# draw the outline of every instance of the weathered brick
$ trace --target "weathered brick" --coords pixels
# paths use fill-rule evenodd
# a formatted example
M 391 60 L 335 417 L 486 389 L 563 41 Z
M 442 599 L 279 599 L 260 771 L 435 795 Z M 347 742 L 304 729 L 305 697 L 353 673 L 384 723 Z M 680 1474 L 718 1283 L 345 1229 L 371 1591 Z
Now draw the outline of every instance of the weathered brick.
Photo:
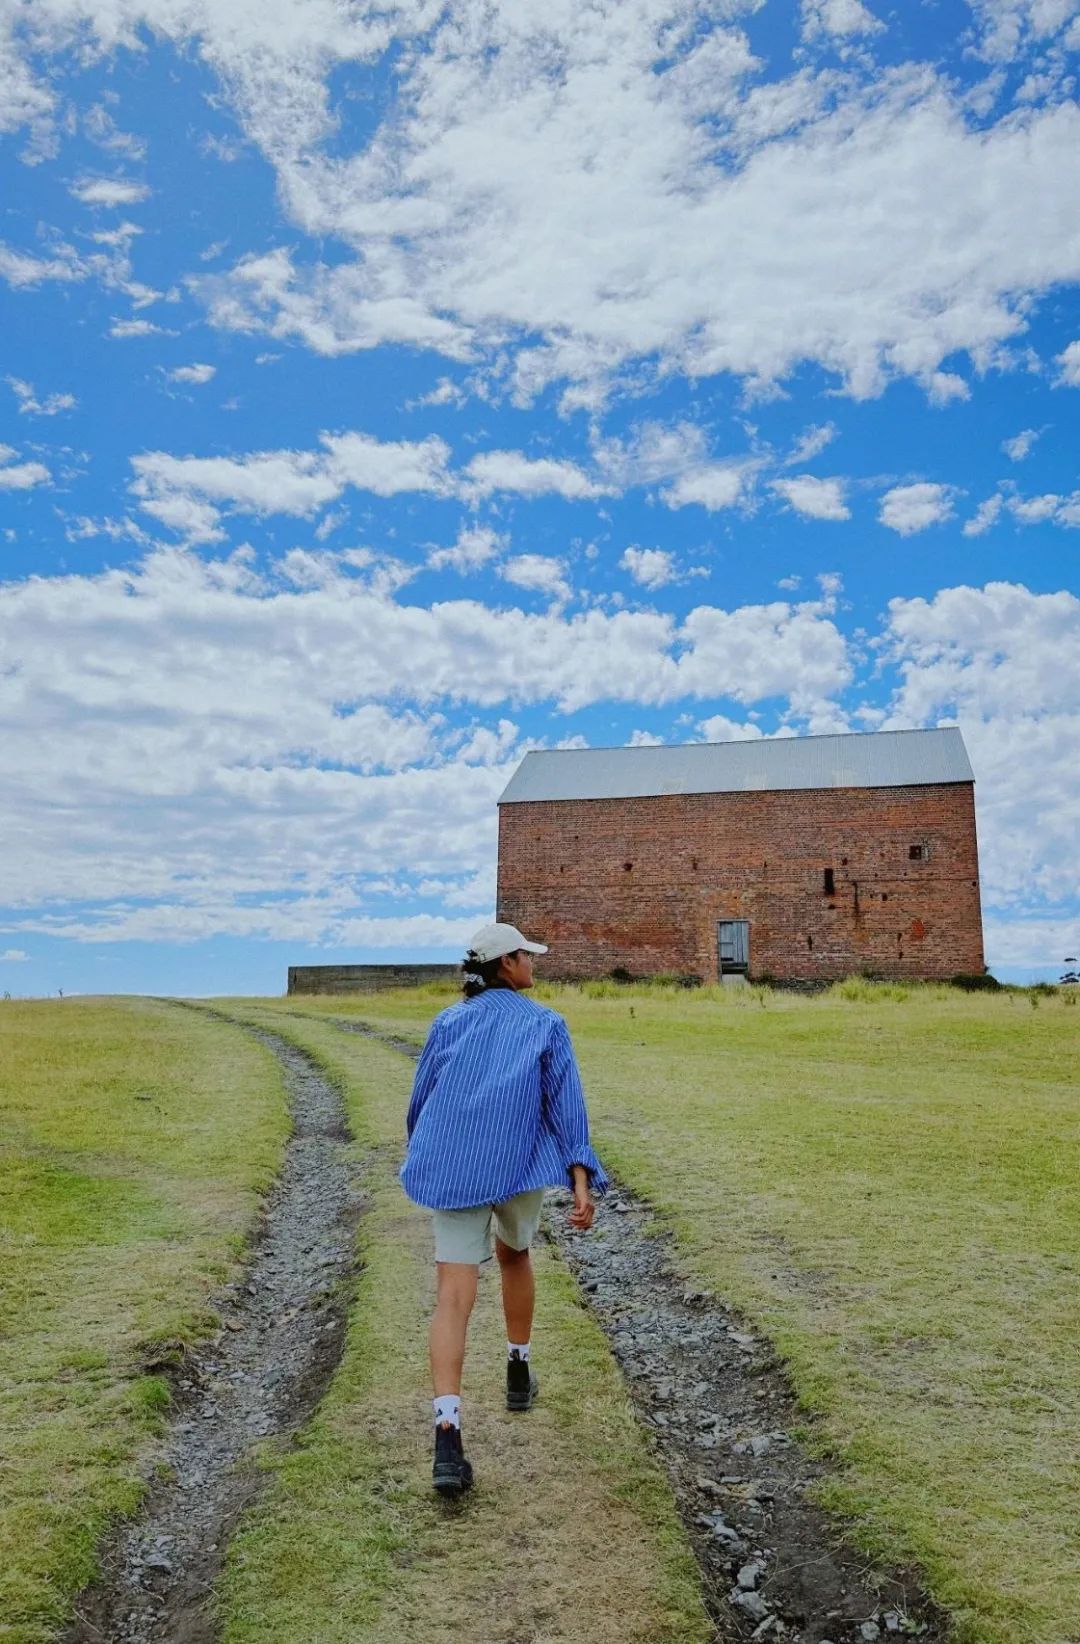
M 676 971 L 717 978 L 717 924 L 724 919 L 750 921 L 750 975 L 812 981 L 860 972 L 885 977 L 943 978 L 984 968 L 973 784 L 953 783 L 900 787 L 668 795 L 644 798 L 515 802 L 500 805 L 498 915 L 552 945 L 543 974 L 568 979 L 603 976 L 620 965 L 636 975 Z M 826 868 L 834 872 L 835 894 L 824 892 Z M 911 860 L 910 846 L 922 846 L 922 860 Z

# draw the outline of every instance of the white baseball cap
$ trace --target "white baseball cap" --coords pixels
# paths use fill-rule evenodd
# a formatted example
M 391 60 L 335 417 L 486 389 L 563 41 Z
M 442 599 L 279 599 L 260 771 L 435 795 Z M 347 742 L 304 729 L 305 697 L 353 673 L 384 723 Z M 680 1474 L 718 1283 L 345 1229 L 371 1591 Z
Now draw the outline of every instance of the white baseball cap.
M 475 953 L 481 962 L 487 963 L 509 953 L 521 950 L 536 954 L 542 954 L 548 951 L 547 946 L 527 940 L 517 928 L 507 923 L 493 923 L 478 930 L 471 939 L 470 952 Z

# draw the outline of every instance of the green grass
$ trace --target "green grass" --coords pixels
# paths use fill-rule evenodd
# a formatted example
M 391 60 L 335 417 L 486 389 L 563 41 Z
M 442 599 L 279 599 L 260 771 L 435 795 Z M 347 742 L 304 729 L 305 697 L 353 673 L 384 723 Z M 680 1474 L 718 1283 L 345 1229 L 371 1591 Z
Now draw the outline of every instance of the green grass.
M 431 1491 L 431 1411 L 425 1336 L 435 1287 L 428 1215 L 407 1203 L 396 1178 L 412 1069 L 399 1053 L 249 1000 L 236 1008 L 314 1052 L 343 1088 L 360 1151 L 375 1150 L 365 1183 L 370 1202 L 361 1225 L 362 1272 L 341 1365 L 319 1410 L 295 1446 L 268 1448 L 262 1462 L 271 1474 L 268 1489 L 238 1528 L 220 1590 L 222 1644 L 458 1644 L 580 1644 L 703 1644 L 713 1636 L 701 1604 L 697 1572 L 665 1482 L 647 1451 L 605 1341 L 578 1301 L 574 1285 L 559 1260 L 542 1244 L 537 1251 L 538 1311 L 536 1332 L 542 1398 L 527 1418 L 509 1416 L 503 1407 L 505 1336 L 495 1272 L 483 1268 L 465 1372 L 464 1429 L 479 1481 L 463 1506 L 449 1509 Z
M 276 1062 L 252 1040 L 196 1014 L 140 1001 L 0 1002 L 0 1637 L 8 1644 L 43 1644 L 67 1617 L 72 1595 L 96 1570 L 96 1551 L 112 1514 L 133 1512 L 145 1489 L 139 1463 L 170 1399 L 166 1382 L 142 1371 L 149 1357 L 182 1348 L 211 1325 L 206 1297 L 231 1272 L 258 1203 L 278 1164 L 288 1121 Z
M 568 1017 L 579 1051 L 600 1155 L 657 1206 L 677 1235 L 686 1271 L 743 1307 L 783 1352 L 820 1444 L 838 1463 L 825 1495 L 869 1553 L 891 1562 L 918 1561 L 965 1644 L 1060 1644 L 1080 1638 L 1080 1548 L 1076 1510 L 1080 1455 L 1080 1015 L 1068 993 L 964 994 L 947 987 L 883 987 L 853 981 L 811 1000 L 764 989 L 682 991 L 603 984 L 537 990 Z M 286 1007 L 307 1017 L 355 1015 L 418 1041 L 433 1013 L 456 996 L 446 988 L 341 999 L 289 999 Z

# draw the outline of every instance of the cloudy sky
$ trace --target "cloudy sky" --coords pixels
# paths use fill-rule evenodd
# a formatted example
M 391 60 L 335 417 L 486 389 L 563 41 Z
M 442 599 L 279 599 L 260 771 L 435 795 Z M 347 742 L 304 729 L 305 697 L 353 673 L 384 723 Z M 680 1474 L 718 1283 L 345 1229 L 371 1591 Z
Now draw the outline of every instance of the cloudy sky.
M 737 738 L 960 723 L 976 770 L 988 957 L 1000 976 L 1052 975 L 1080 943 L 1080 495 L 1076 445 L 1080 396 L 1080 6 L 1068 0 L 449 0 L 0 0 L 0 133 L 2 137 L 0 444 L 0 991 L 281 991 L 287 962 L 453 957 L 493 908 L 496 797 L 528 747 Z

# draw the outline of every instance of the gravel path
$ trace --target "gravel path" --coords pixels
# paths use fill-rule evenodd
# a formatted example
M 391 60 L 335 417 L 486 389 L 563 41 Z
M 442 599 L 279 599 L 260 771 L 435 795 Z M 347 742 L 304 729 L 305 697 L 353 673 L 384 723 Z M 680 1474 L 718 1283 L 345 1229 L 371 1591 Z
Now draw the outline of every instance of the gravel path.
M 628 1389 L 670 1482 L 701 1570 L 704 1596 L 720 1640 L 758 1639 L 789 1644 L 872 1644 L 876 1640 L 919 1638 L 926 1644 L 944 1644 L 950 1635 L 946 1620 L 925 1597 L 916 1574 L 871 1572 L 865 1559 L 842 1539 L 836 1522 L 807 1500 L 808 1489 L 828 1471 L 792 1438 L 792 1428 L 805 1423 L 770 1344 L 713 1295 L 689 1289 L 679 1274 L 672 1241 L 647 1205 L 614 1181 L 593 1231 L 581 1235 L 566 1225 L 569 1192 L 548 1197 L 547 1235 L 560 1250 L 578 1283 L 583 1301 L 600 1323 L 628 1383 Z M 332 1019 L 334 1027 L 371 1036 L 415 1058 L 416 1047 L 354 1020 Z
M 102 1581 L 78 1599 L 76 1621 L 64 1636 L 66 1644 L 208 1644 L 217 1635 L 210 1594 L 232 1529 L 239 1514 L 258 1491 L 262 1477 L 250 1459 L 258 1441 L 293 1432 L 317 1405 L 343 1353 L 346 1310 L 355 1273 L 355 1230 L 362 1207 L 360 1168 L 348 1156 L 349 1133 L 341 1097 L 310 1058 L 270 1032 L 248 1029 L 278 1057 L 284 1069 L 293 1125 L 280 1174 L 263 1206 L 249 1267 L 233 1287 L 212 1299 L 223 1328 L 186 1357 L 179 1371 L 166 1364 L 148 1366 L 170 1376 L 174 1391 L 174 1415 L 155 1461 L 167 1464 L 167 1478 L 152 1485 L 143 1512 L 104 1552 Z M 207 1013 L 229 1022 L 227 1014 L 212 1009 Z

